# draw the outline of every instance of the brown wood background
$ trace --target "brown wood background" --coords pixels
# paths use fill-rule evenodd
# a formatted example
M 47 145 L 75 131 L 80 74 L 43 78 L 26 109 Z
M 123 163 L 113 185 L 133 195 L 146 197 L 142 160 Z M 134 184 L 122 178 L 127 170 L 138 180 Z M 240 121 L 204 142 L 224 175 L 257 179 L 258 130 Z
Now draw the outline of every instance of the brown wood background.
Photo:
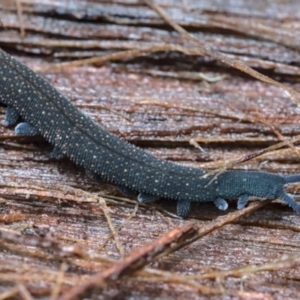
M 182 227 L 193 223 L 198 229 L 209 229 L 194 242 L 174 240 L 170 245 L 163 243 L 163 255 L 154 261 L 150 249 L 136 259 L 140 262 L 149 257 L 148 265 L 137 272 L 134 266 L 124 268 L 126 276 L 105 277 L 99 290 L 87 289 L 86 298 L 92 299 L 298 299 L 300 288 L 299 248 L 300 244 L 300 217 L 284 204 L 278 201 L 241 212 L 235 210 L 236 201 L 232 201 L 227 212 L 218 211 L 213 204 L 194 204 L 192 213 L 186 221 L 175 217 L 175 202 L 162 200 L 153 205 L 137 205 L 136 199 L 124 197 L 114 186 L 96 183 L 89 175 L 66 159 L 56 160 L 50 158 L 51 146 L 40 138 L 15 137 L 12 129 L 0 126 L 0 223 L 0 299 L 55 299 L 68 293 L 69 289 L 90 280 L 94 274 L 116 268 L 116 261 L 124 262 L 123 257 L 133 257 L 133 249 L 143 249 L 174 229 L 182 233 Z M 92 1 L 86 0 L 55 1 L 0 0 L 0 47 L 15 56 L 50 82 L 86 114 L 109 131 L 143 148 L 158 157 L 198 167 L 219 168 L 240 160 L 246 162 L 232 166 L 236 168 L 263 170 L 284 174 L 300 173 L 300 154 L 297 144 L 262 151 L 268 147 L 296 139 L 300 131 L 300 108 L 278 87 L 259 81 L 208 56 L 190 55 L 174 51 L 162 51 L 115 61 L 108 59 L 94 64 L 69 65 L 54 69 L 55 64 L 98 56 L 104 57 L 117 52 L 170 45 L 193 47 L 183 36 L 175 31 L 152 9 L 144 1 L 134 0 Z M 231 1 L 166 0 L 157 2 L 170 18 L 190 32 L 201 44 L 240 60 L 264 74 L 300 92 L 300 42 L 299 38 L 300 16 L 300 1 Z M 287 189 L 296 196 L 300 186 L 295 184 Z M 252 161 L 246 158 L 260 151 L 265 152 Z M 178 250 L 166 255 L 176 243 Z M 1 107 L 0 120 L 4 119 L 5 109 Z

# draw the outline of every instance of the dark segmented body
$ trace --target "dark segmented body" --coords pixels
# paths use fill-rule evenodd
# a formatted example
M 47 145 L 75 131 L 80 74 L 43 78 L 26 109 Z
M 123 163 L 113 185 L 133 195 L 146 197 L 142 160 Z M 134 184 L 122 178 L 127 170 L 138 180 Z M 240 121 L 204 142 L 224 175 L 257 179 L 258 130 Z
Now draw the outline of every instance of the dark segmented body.
M 148 196 L 161 197 L 173 199 L 178 201 L 178 214 L 185 217 L 189 210 L 190 202 L 199 202 L 214 201 L 219 208 L 224 209 L 224 199 L 231 199 L 243 196 L 254 196 L 271 199 L 279 197 L 286 201 L 295 210 L 300 212 L 299 208 L 295 202 L 288 201 L 282 196 L 284 183 L 292 182 L 299 181 L 300 177 L 294 176 L 293 181 L 281 176 L 265 172 L 225 171 L 213 180 L 211 176 L 203 179 L 203 175 L 208 171 L 180 165 L 159 159 L 140 149 L 112 135 L 96 124 L 82 113 L 46 81 L 31 70 L 0 49 L 0 102 L 10 107 L 10 113 L 16 120 L 15 111 L 55 147 L 55 151 L 59 150 L 77 164 L 81 166 L 107 181 L 140 193 L 140 198 L 147 202 Z M 248 203 L 245 197 L 241 207 Z

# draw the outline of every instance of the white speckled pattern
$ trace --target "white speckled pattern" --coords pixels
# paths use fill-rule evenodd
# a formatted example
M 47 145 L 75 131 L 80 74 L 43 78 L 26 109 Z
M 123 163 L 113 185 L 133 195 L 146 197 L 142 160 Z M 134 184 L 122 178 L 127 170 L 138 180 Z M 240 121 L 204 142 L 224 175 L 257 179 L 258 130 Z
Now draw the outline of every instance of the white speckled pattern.
M 236 171 L 225 171 L 214 179 L 210 176 L 206 178 L 202 177 L 207 171 L 180 165 L 159 159 L 140 149 L 112 135 L 96 124 L 75 107 L 68 100 L 41 77 L 6 53 L 0 50 L 0 102 L 8 106 L 5 125 L 14 124 L 20 115 L 26 122 L 16 127 L 17 133 L 26 134 L 26 129 L 30 134 L 39 133 L 55 147 L 55 152 L 68 157 L 77 164 L 82 166 L 97 176 L 126 189 L 140 194 L 139 199 L 150 201 L 160 197 L 177 200 L 177 214 L 182 217 L 186 217 L 190 210 L 190 203 L 213 201 L 219 209 L 227 209 L 226 200 L 239 198 L 238 208 L 244 207 L 247 203 L 249 195 L 270 199 L 280 198 L 289 204 L 296 212 L 300 213 L 300 206 L 284 192 L 284 185 L 289 182 L 300 181 L 300 175 L 286 178 L 279 175 L 262 172 Z

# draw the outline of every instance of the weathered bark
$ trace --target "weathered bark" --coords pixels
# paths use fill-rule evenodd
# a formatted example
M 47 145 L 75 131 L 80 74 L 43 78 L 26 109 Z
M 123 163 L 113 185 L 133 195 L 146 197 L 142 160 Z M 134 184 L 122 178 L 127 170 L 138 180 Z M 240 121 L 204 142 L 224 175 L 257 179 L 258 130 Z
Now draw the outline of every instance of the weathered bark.
M 54 294 L 64 294 L 73 286 L 79 286 L 97 272 L 103 271 L 101 293 L 106 297 L 127 298 L 156 297 L 168 299 L 180 298 L 217 299 L 294 299 L 298 297 L 300 272 L 297 251 L 299 245 L 300 217 L 282 203 L 272 202 L 259 209 L 257 204 L 240 213 L 235 211 L 235 201 L 230 205 L 229 214 L 218 211 L 213 204 L 195 204 L 188 220 L 181 220 L 175 216 L 175 202 L 162 200 L 154 205 L 137 205 L 136 201 L 123 196 L 111 185 L 96 182 L 84 171 L 65 159 L 57 161 L 49 158 L 51 147 L 41 138 L 15 137 L 12 128 L 0 127 L 0 160 L 1 164 L 0 185 L 1 206 L 0 251 L 0 291 L 12 297 L 29 293 L 37 299 Z M 22 25 L 26 36 L 20 37 L 20 18 L 12 1 L 0 1 L 0 46 L 37 71 L 90 117 L 111 132 L 162 158 L 199 167 L 220 168 L 228 166 L 287 174 L 300 173 L 298 148 L 288 141 L 293 139 L 299 142 L 299 109 L 282 89 L 259 81 L 206 56 L 190 55 L 175 51 L 162 51 L 113 62 L 65 67 L 59 70 L 49 70 L 54 64 L 71 60 L 111 54 L 118 51 L 144 49 L 165 44 L 192 48 L 196 46 L 171 29 L 156 13 L 140 1 L 74 1 L 60 2 L 42 1 L 38 4 L 22 0 Z M 240 1 L 239 7 L 223 1 L 159 1 L 169 17 L 192 33 L 202 44 L 241 60 L 274 79 L 299 91 L 299 42 L 296 25 L 300 18 L 297 2 L 266 2 L 263 6 L 257 2 Z M 150 242 L 163 243 L 161 257 L 155 262 L 158 248 L 148 246 Z M 145 265 L 145 257 L 149 257 L 148 266 L 135 273 L 135 267 Z M 300 185 L 296 184 L 288 189 L 295 194 Z M 114 262 L 128 255 L 130 260 Z M 1 122 L 6 109 L 1 108 Z M 140 252 L 131 252 L 140 247 Z

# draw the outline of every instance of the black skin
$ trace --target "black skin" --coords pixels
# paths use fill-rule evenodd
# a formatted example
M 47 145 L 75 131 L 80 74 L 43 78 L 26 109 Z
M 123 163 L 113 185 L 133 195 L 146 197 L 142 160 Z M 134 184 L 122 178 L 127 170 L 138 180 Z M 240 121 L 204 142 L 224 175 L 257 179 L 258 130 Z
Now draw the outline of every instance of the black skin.
M 300 213 L 300 206 L 289 196 L 284 192 L 284 186 L 289 183 L 300 181 L 300 175 L 285 177 L 270 173 L 255 171 L 231 170 L 225 171 L 217 176 L 213 175 L 206 177 L 206 173 L 212 171 L 189 167 L 162 160 L 124 141 L 109 133 L 73 106 L 69 100 L 62 95 L 44 79 L 0 49 L 0 103 L 8 107 L 4 125 L 9 126 L 16 124 L 20 117 L 24 121 L 16 126 L 15 133 L 21 135 L 41 135 L 54 146 L 53 157 L 61 158 L 65 156 L 86 169 L 97 177 L 114 184 L 127 194 L 138 194 L 138 202 L 150 202 L 160 197 L 177 200 L 177 214 L 181 217 L 187 217 L 192 202 L 214 202 L 217 208 L 224 210 L 228 208 L 227 200 L 238 199 L 237 208 L 241 209 L 246 205 L 250 196 L 271 199 L 279 198 L 284 201 L 298 213 Z

